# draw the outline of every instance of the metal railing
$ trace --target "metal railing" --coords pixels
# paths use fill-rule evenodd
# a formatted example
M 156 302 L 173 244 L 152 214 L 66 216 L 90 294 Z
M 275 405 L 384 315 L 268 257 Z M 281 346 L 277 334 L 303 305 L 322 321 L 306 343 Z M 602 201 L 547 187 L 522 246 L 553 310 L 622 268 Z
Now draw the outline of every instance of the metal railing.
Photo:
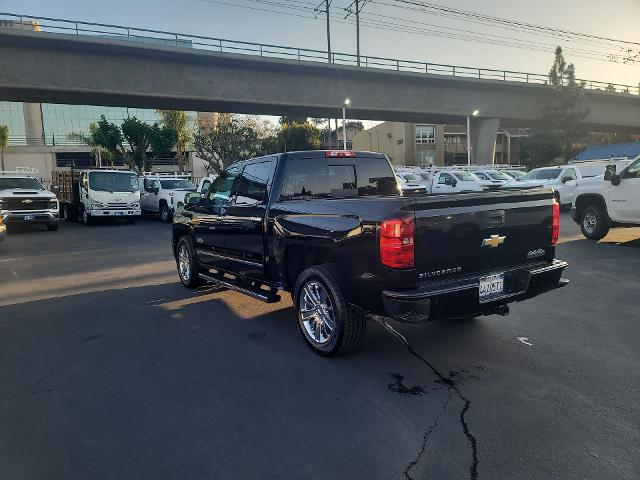
M 0 12 L 0 28 L 6 27 L 47 32 L 89 36 L 98 38 L 119 39 L 161 45 L 210 50 L 219 52 L 252 55 L 263 57 L 316 62 L 328 62 L 328 51 L 240 41 L 142 28 L 46 17 L 40 17 L 4 12 Z M 330 61 L 335 64 L 379 69 L 463 78 L 493 80 L 534 84 L 548 84 L 549 80 L 548 75 L 516 71 L 423 62 L 362 55 L 358 58 L 355 54 L 332 52 Z M 585 79 L 577 79 L 588 89 L 605 91 L 616 93 L 640 95 L 640 87 Z

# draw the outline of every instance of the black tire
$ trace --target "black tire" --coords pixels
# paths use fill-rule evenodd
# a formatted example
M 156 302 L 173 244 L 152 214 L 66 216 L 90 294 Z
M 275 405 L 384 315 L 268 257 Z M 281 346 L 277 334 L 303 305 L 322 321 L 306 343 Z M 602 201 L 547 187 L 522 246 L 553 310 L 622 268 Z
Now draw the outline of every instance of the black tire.
M 362 313 L 347 303 L 339 282 L 335 267 L 328 265 L 318 265 L 305 270 L 298 276 L 294 289 L 294 304 L 299 330 L 306 343 L 317 353 L 324 356 L 333 356 L 347 353 L 357 348 L 364 338 L 366 327 L 366 318 Z M 334 324 L 332 330 L 328 321 L 321 321 L 325 317 L 316 310 L 312 313 L 312 310 L 302 308 L 309 303 L 304 299 L 311 299 L 305 289 L 314 288 L 318 291 L 314 285 L 320 285 L 326 294 L 325 303 L 328 302 L 330 317 Z M 308 329 L 313 329 L 318 338 L 322 340 L 322 329 L 327 335 L 327 340 L 319 341 L 313 337 Z M 307 317 L 306 324 L 303 318 L 303 309 L 307 314 L 311 313 L 311 317 Z M 322 324 L 319 335 L 317 328 L 318 323 Z M 311 322 L 315 322 L 315 327 L 311 327 Z M 324 316 L 328 312 L 324 310 Z
M 597 241 L 605 237 L 609 231 L 609 221 L 606 213 L 602 207 L 598 205 L 589 205 L 583 209 L 580 222 L 581 231 L 586 238 L 592 240 Z
M 61 215 L 62 219 L 66 222 L 73 222 L 77 220 L 77 213 L 74 207 L 71 206 L 67 204 L 63 204 L 61 207 Z
M 80 211 L 80 218 L 82 222 L 85 226 L 89 226 L 93 224 L 93 220 L 92 216 L 88 213 L 84 207 L 82 207 Z
M 130 217 L 126 219 L 127 224 L 135 224 L 136 222 L 136 218 L 134 217 Z
M 204 284 L 205 283 L 198 275 L 199 270 L 192 245 L 188 236 L 184 236 L 179 239 L 176 248 L 176 254 L 175 252 L 176 263 L 180 280 L 183 285 L 188 288 L 195 288 Z M 180 257 L 182 251 L 187 254 L 188 259 L 187 263 L 189 268 L 187 273 L 181 269 L 181 261 Z
M 58 224 L 57 222 L 54 224 L 47 224 L 46 227 L 48 231 L 57 231 L 58 229 Z
M 160 207 L 160 212 L 161 220 L 165 223 L 171 223 L 172 221 L 172 215 L 170 210 L 167 204 L 163 203 Z

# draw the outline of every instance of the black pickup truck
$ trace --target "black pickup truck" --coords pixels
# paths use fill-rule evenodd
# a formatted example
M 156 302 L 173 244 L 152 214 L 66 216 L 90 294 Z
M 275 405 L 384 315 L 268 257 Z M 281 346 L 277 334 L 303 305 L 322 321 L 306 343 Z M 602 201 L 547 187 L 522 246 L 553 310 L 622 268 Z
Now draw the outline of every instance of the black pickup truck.
M 559 208 L 550 189 L 436 195 L 402 196 L 388 158 L 380 153 L 343 151 L 309 151 L 284 153 L 234 163 L 218 176 L 206 194 L 187 194 L 185 207 L 176 212 L 172 232 L 172 245 L 181 282 L 189 288 L 212 282 L 272 303 L 279 300 L 278 290 L 291 292 L 300 331 L 307 344 L 322 355 L 336 355 L 355 349 L 364 336 L 367 316 L 386 316 L 402 322 L 421 323 L 429 320 L 509 313 L 507 305 L 568 284 L 561 276 L 568 263 L 553 258 L 559 231 Z

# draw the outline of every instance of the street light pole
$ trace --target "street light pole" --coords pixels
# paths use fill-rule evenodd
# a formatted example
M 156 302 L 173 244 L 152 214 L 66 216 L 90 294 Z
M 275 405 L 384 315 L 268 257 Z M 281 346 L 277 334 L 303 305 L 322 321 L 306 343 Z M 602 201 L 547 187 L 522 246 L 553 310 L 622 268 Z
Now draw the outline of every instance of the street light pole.
M 467 158 L 468 166 L 472 165 L 471 164 L 471 153 L 470 126 L 470 117 L 468 116 L 466 117 L 467 123 Z
M 325 4 L 326 22 L 327 37 L 328 51 L 328 62 L 330 63 L 332 62 L 331 55 L 331 51 L 330 30 L 330 19 L 329 12 L 330 2 L 329 0 L 325 0 Z
M 357 65 L 359 68 L 360 64 L 360 35 L 359 14 L 360 12 L 359 7 L 359 0 L 355 0 L 356 12 L 356 22 L 357 44 Z
M 347 146 L 346 127 L 346 107 L 347 103 L 345 102 L 342 107 L 343 117 L 343 150 L 347 150 Z

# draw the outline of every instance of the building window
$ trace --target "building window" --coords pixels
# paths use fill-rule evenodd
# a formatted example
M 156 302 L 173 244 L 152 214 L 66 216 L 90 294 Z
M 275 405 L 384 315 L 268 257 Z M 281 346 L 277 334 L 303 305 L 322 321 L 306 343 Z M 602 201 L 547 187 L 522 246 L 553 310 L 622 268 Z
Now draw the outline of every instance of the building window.
M 436 163 L 436 150 L 422 150 L 416 152 L 416 165 L 424 167 L 430 166 Z
M 416 125 L 416 143 L 418 144 L 435 143 L 435 125 Z

